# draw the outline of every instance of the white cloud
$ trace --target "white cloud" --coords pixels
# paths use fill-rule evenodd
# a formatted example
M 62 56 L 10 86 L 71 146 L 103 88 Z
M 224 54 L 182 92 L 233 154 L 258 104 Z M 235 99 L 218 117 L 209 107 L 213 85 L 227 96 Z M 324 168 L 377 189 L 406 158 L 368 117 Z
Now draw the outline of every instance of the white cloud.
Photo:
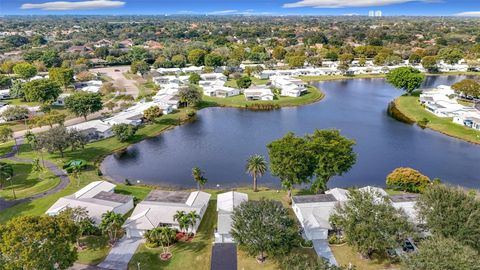
M 101 0 L 92 0 L 90 1 L 81 1 L 77 2 L 67 1 L 60 1 L 48 2 L 36 4 L 28 3 L 22 4 L 21 9 L 31 9 L 54 10 L 84 10 L 106 8 L 115 8 L 122 7 L 127 3 L 123 1 Z
M 454 14 L 455 16 L 472 17 L 480 17 L 480 11 L 470 11 L 466 12 L 463 12 L 455 14 Z
M 234 14 L 238 12 L 238 10 L 218 10 L 220 11 L 215 11 L 209 12 L 206 14 L 213 15 L 221 15 L 230 14 Z
M 412 2 L 436 2 L 436 0 L 432 1 L 433 0 L 299 0 L 301 1 L 291 3 L 287 3 L 282 6 L 285 8 L 310 7 L 319 8 L 333 8 L 356 7 L 382 6 Z

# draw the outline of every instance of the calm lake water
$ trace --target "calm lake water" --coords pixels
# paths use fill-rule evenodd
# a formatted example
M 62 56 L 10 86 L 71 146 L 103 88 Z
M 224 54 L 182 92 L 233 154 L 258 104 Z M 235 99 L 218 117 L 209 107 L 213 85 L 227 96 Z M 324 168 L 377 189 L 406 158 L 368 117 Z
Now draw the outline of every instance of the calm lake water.
M 334 128 L 341 129 L 342 135 L 355 139 L 357 143 L 355 150 L 359 156 L 357 162 L 347 175 L 330 180 L 329 187 L 339 187 L 371 185 L 384 186 L 386 175 L 397 167 L 404 166 L 415 168 L 432 178 L 439 177 L 442 181 L 467 187 L 480 187 L 480 146 L 471 144 L 431 131 L 399 122 L 389 117 L 386 112 L 387 104 L 402 93 L 387 84 L 381 79 L 358 79 L 352 80 L 324 82 L 316 83 L 327 95 L 322 101 L 306 106 L 263 112 L 224 108 L 212 108 L 204 109 L 199 112 L 197 121 L 178 127 L 155 138 L 146 140 L 130 147 L 124 152 L 108 156 L 103 163 L 103 173 L 122 182 L 126 177 L 133 182 L 139 180 L 143 183 L 180 187 L 196 187 L 191 175 L 191 167 L 198 166 L 204 170 L 208 179 L 207 186 L 214 187 L 218 184 L 222 187 L 227 187 L 251 184 L 252 180 L 244 171 L 245 161 L 252 154 L 267 155 L 266 144 L 290 131 L 300 135 L 313 132 L 314 129 Z M 442 84 L 451 84 L 464 78 L 460 76 L 428 77 L 424 86 L 431 87 Z M 279 187 L 279 179 L 266 175 L 259 180 L 260 185 Z

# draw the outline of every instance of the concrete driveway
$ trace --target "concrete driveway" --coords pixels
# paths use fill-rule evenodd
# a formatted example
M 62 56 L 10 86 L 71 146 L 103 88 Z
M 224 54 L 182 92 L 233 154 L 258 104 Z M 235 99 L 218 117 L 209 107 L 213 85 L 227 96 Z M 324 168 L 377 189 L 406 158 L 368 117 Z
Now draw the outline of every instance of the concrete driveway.
M 124 270 L 128 269 L 128 264 L 131 259 L 136 251 L 139 245 L 144 242 L 144 238 L 130 238 L 124 237 L 119 241 L 118 241 L 112 249 L 104 261 L 97 266 L 104 269 L 120 270 Z
M 331 265 L 338 265 L 336 260 L 328 244 L 328 240 L 312 240 L 314 248 L 318 256 L 323 257 L 329 261 Z
M 139 90 L 135 83 L 137 81 L 128 79 L 122 74 L 130 71 L 130 66 L 115 66 L 111 67 L 99 68 L 91 69 L 90 72 L 98 73 L 103 74 L 111 78 L 112 78 L 114 86 L 121 88 L 126 88 L 126 94 L 129 94 L 136 98 L 139 94 Z

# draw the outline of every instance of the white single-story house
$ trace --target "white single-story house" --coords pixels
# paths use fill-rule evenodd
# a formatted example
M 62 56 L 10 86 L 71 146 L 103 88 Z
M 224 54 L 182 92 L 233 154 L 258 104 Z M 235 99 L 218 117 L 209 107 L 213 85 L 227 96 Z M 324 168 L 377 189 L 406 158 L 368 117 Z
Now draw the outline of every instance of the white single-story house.
M 272 76 L 271 78 L 272 84 L 276 87 L 281 89 L 281 96 L 298 97 L 307 91 L 307 83 L 301 80 L 289 77 L 290 76 Z
M 46 211 L 46 214 L 51 215 L 56 215 L 58 214 L 67 208 L 73 208 L 80 207 L 85 208 L 91 218 L 98 224 L 100 223 L 103 214 L 109 211 L 124 215 L 133 208 L 133 197 L 114 193 L 115 185 L 106 181 L 96 181 L 89 184 L 83 188 L 71 195 L 63 197 L 58 200 Z
M 205 73 L 200 75 L 202 81 L 218 81 L 216 80 L 225 81 L 223 82 L 227 81 L 227 76 L 226 76 L 222 73 Z
M 324 240 L 328 239 L 328 233 L 332 228 L 329 221 L 330 216 L 332 213 L 336 204 L 348 201 L 348 191 L 340 188 L 335 188 L 325 192 L 325 194 L 298 196 L 294 196 L 292 199 L 292 208 L 296 216 L 304 230 L 305 237 L 309 240 L 314 240 L 319 239 Z M 407 194 L 390 196 L 382 189 L 377 187 L 368 186 L 358 189 L 364 192 L 371 192 L 383 197 L 390 197 L 392 204 L 395 208 L 402 208 L 412 222 L 416 222 L 417 218 L 416 210 L 414 208 L 417 195 L 413 194 Z
M 143 122 L 143 112 L 151 107 L 156 106 L 160 108 L 164 114 L 168 114 L 173 112 L 173 106 L 162 101 L 158 99 L 153 99 L 155 100 L 147 102 L 143 101 L 139 102 L 133 106 L 128 108 L 125 110 L 103 121 L 111 125 L 120 124 L 129 124 L 137 126 Z
M 173 217 L 177 211 L 184 211 L 187 213 L 194 211 L 200 216 L 200 219 L 191 230 L 195 233 L 208 206 L 209 201 L 211 194 L 200 191 L 191 192 L 154 190 L 147 196 L 145 200 L 137 204 L 131 216 L 128 218 L 123 226 L 126 230 L 127 236 L 129 238 L 135 238 L 142 237 L 146 231 L 153 229 L 157 227 L 166 226 L 179 229 L 179 224 Z
M 52 103 L 52 105 L 57 106 L 64 106 L 65 104 L 65 99 L 71 95 L 70 93 L 63 93 L 59 95 L 55 102 Z
M 159 68 L 155 70 L 160 74 L 164 75 L 165 74 L 179 74 L 183 71 L 179 68 Z
M 91 120 L 67 127 L 68 130 L 72 130 L 74 129 L 81 132 L 82 134 L 86 135 L 89 140 L 89 141 L 93 141 L 111 137 L 114 135 L 112 130 L 112 126 L 109 124 L 100 120 Z
M 217 199 L 217 210 L 218 214 L 217 227 L 215 234 L 215 243 L 230 243 L 234 242 L 234 240 L 230 233 L 231 229 L 232 221 L 232 216 L 234 208 L 238 207 L 242 203 L 248 201 L 248 194 L 232 191 L 224 193 L 218 194 Z
M 178 109 L 179 103 L 179 97 L 176 95 L 168 94 L 164 94 L 158 95 L 158 94 L 151 98 L 156 102 L 170 105 L 172 108 L 173 109 Z
M 244 95 L 246 99 L 247 100 L 252 101 L 257 100 L 270 101 L 274 99 L 274 96 L 272 92 L 268 87 L 264 86 L 255 86 L 244 90 Z
M 203 68 L 203 66 L 188 66 L 190 67 L 186 67 L 181 70 L 185 73 L 195 73 L 200 74 L 202 72 Z
M 224 81 L 219 81 L 222 83 L 220 84 L 215 84 L 209 85 L 202 87 L 204 88 L 203 93 L 208 96 L 215 97 L 225 98 L 228 97 L 236 96 L 240 94 L 240 90 L 236 88 L 229 87 L 223 86 Z
M 0 100 L 9 99 L 10 97 L 10 89 L 2 89 L 4 90 L 0 90 Z

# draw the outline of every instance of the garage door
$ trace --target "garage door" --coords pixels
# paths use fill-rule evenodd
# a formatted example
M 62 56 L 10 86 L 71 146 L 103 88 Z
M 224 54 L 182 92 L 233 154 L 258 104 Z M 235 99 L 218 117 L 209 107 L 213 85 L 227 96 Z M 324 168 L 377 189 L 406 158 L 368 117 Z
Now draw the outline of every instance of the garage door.
M 143 238 L 144 231 L 142 230 L 131 229 L 127 229 L 127 237 L 130 238 Z

